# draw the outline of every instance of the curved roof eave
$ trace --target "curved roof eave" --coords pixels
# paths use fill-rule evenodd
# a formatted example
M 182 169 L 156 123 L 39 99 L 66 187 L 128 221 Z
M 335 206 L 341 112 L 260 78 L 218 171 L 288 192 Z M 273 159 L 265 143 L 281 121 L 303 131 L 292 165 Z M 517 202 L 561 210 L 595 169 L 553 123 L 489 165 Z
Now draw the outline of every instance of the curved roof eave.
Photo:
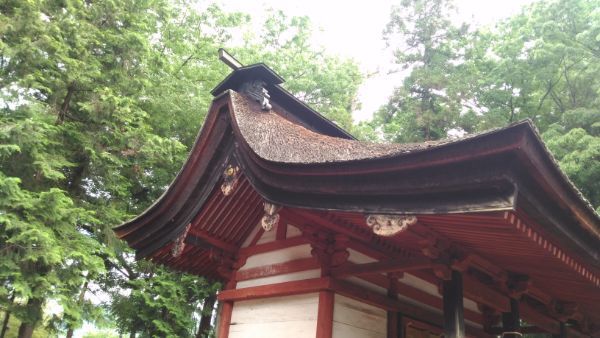
M 365 201 L 375 201 L 378 208 L 366 207 L 352 209 L 358 211 L 398 212 L 394 205 L 410 205 L 411 193 L 404 197 L 406 201 L 394 201 L 385 205 L 385 199 L 403 192 L 406 188 L 415 189 L 412 194 L 433 197 L 436 192 L 448 192 L 465 197 L 464 203 L 481 203 L 474 211 L 515 209 L 516 191 L 511 190 L 515 183 L 502 170 L 486 173 L 470 172 L 475 179 L 469 185 L 457 178 L 450 165 L 501 156 L 511 153 L 519 153 L 521 158 L 535 156 L 537 163 L 531 163 L 528 170 L 533 170 L 541 164 L 550 189 L 559 190 L 569 198 L 560 204 L 576 201 L 576 206 L 569 206 L 586 230 L 598 237 L 598 217 L 558 167 L 529 121 L 458 140 L 436 142 L 419 147 L 415 145 L 378 145 L 384 150 L 378 151 L 376 144 L 323 136 L 298 125 L 292 126 L 299 135 L 305 134 L 307 140 L 316 139 L 318 143 L 299 144 L 297 139 L 293 139 L 283 153 L 269 154 L 265 147 L 279 139 L 269 139 L 264 143 L 250 133 L 275 128 L 274 134 L 287 132 L 275 124 L 260 127 L 263 120 L 257 119 L 252 127 L 242 125 L 252 118 L 250 114 L 277 119 L 279 123 L 292 123 L 284 119 L 261 111 L 257 104 L 245 112 L 239 109 L 239 101 L 251 106 L 253 102 L 233 91 L 227 91 L 215 99 L 202 129 L 182 169 L 164 194 L 141 215 L 115 229 L 118 236 L 125 239 L 136 249 L 152 241 L 167 242 L 180 233 L 201 206 L 203 197 L 212 190 L 220 178 L 222 169 L 231 156 L 235 156 L 255 189 L 267 200 L 289 206 L 343 210 L 353 203 L 357 205 Z M 403 186 L 381 185 L 389 175 L 400 173 L 411 175 L 433 167 L 449 168 L 450 172 L 439 172 L 438 180 L 449 179 L 444 186 L 433 186 L 422 180 L 423 186 L 419 188 L 407 184 Z M 346 144 L 351 150 L 328 158 L 314 156 L 314 152 L 339 149 Z M 456 186 L 480 193 L 485 201 L 472 200 L 453 190 Z M 414 211 L 430 213 L 443 213 L 469 211 L 453 206 L 435 209 Z M 307 156 L 304 161 L 290 151 L 308 147 L 317 147 L 321 143 L 323 149 L 312 149 L 300 151 Z M 375 184 L 371 189 L 360 189 L 360 183 Z M 340 198 L 345 203 L 331 204 L 332 197 Z M 383 196 L 376 198 L 377 189 L 383 189 Z M 486 170 L 495 170 L 491 162 Z M 302 196 L 309 198 L 310 203 L 301 200 Z M 333 148 L 327 146 L 327 142 L 333 142 Z M 473 163 L 462 167 L 469 169 Z M 373 148 L 372 157 L 367 156 Z M 218 166 L 210 168 L 209 163 Z M 377 176 L 384 181 L 377 182 Z M 434 193 L 428 195 L 427 189 Z M 284 156 L 290 156 L 288 162 Z M 556 196 L 564 200 L 565 196 Z

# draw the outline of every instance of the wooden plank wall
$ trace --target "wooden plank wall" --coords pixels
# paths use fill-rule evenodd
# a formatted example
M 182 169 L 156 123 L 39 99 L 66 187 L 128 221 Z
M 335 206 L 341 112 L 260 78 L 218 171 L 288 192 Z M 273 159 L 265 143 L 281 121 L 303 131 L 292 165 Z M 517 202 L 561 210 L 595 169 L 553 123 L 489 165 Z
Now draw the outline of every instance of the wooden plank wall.
M 318 301 L 318 293 L 306 294 L 282 297 L 275 297 L 269 298 L 235 302 L 233 310 L 229 334 L 229 338 L 296 338 L 315 337 L 317 321 Z
M 387 338 L 387 311 L 377 307 L 373 306 L 336 294 L 334 299 L 334 311 L 333 338 Z
M 252 255 L 248 257 L 245 263 L 239 270 L 240 274 L 252 269 L 261 268 L 272 271 L 272 266 L 278 264 L 296 261 L 302 259 L 308 259 L 312 257 L 311 252 L 311 245 L 306 243 L 268 252 Z M 265 277 L 261 277 L 242 281 L 238 281 L 236 288 L 239 289 L 243 288 L 285 282 L 290 281 L 307 279 L 320 277 L 321 272 L 320 269 L 307 269 L 307 270 L 281 274 Z M 255 245 L 267 244 L 276 241 L 276 232 L 274 228 L 271 232 L 262 232 Z M 288 224 L 287 239 L 300 237 L 301 233 L 294 227 Z

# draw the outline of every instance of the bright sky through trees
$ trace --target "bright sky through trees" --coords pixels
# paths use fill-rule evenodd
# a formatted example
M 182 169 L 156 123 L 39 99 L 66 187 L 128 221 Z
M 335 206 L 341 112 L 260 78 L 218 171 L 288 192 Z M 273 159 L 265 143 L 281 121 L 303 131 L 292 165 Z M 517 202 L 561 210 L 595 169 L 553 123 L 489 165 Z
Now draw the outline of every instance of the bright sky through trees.
M 257 19 L 263 11 L 270 8 L 280 9 L 289 16 L 309 16 L 315 27 L 322 29 L 319 33 L 314 35 L 317 43 L 325 46 L 328 53 L 354 58 L 360 65 L 363 71 L 371 76 L 364 81 L 359 91 L 359 98 L 362 104 L 361 109 L 353 113 L 355 120 L 364 120 L 369 118 L 388 97 L 404 75 L 398 72 L 392 72 L 398 67 L 393 64 L 393 56 L 391 50 L 386 49 L 385 43 L 381 38 L 382 31 L 389 20 L 390 9 L 395 2 L 391 0 L 359 1 L 323 0 L 287 1 L 268 0 L 256 1 L 230 0 L 220 0 L 216 3 L 229 10 L 249 13 Z M 496 22 L 519 12 L 522 7 L 533 0 L 513 0 L 499 1 L 477 0 L 457 0 L 455 2 L 457 9 L 455 21 L 468 23 L 475 26 L 491 26 Z

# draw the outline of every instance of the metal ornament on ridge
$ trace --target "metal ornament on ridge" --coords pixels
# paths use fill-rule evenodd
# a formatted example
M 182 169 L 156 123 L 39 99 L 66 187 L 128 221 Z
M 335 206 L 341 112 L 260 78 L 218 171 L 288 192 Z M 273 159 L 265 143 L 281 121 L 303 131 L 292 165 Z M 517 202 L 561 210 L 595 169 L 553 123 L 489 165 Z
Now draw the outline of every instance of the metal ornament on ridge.
M 241 91 L 247 94 L 251 97 L 257 102 L 261 104 L 261 109 L 266 111 L 271 110 L 272 106 L 269 101 L 270 97 L 268 92 L 265 87 L 266 83 L 260 80 L 254 80 L 256 81 L 248 82 L 244 83 L 241 88 Z
M 417 222 L 417 218 L 415 216 L 399 215 L 371 214 L 366 216 L 366 224 L 372 228 L 373 233 L 380 236 L 388 237 L 393 236 L 401 232 L 406 230 L 409 226 L 414 224 Z
M 266 201 L 264 203 L 264 209 L 265 213 L 261 220 L 261 225 L 264 230 L 268 232 L 272 230 L 278 224 L 280 217 L 278 213 L 281 207 Z
M 238 166 L 228 165 L 224 171 L 222 176 L 223 178 L 223 182 L 221 186 L 221 190 L 224 196 L 229 196 L 233 192 L 236 187 L 239 180 L 239 173 L 240 169 Z
M 175 243 L 173 247 L 172 246 L 171 255 L 172 257 L 176 257 L 180 256 L 185 248 L 185 240 L 189 231 L 191 227 L 191 223 L 189 223 L 186 227 L 184 231 L 175 241 Z

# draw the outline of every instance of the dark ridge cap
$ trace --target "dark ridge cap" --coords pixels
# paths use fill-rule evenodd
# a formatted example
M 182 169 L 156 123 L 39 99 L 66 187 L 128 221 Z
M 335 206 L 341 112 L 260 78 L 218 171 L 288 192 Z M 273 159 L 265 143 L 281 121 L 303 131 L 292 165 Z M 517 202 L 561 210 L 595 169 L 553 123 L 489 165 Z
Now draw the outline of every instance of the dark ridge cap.
M 264 63 L 255 64 L 241 67 L 233 71 L 211 91 L 212 96 L 216 96 L 229 89 L 238 90 L 243 83 L 253 79 L 262 80 L 268 85 L 276 85 L 284 82 L 284 79 Z
M 225 91 L 230 90 L 238 91 L 243 83 L 252 80 L 261 80 L 265 82 L 265 87 L 271 96 L 271 100 L 290 112 L 296 119 L 308 128 L 319 133 L 335 137 L 347 139 L 355 139 L 355 137 L 294 96 L 280 85 L 285 80 L 264 63 L 260 63 L 242 67 L 233 71 L 210 92 L 214 97 L 220 97 Z
M 531 119 L 524 119 L 526 120 L 520 121 L 520 124 L 524 122 L 529 125 L 532 133 L 541 149 L 545 154 L 547 159 L 551 164 L 551 165 L 554 170 L 561 178 L 566 184 L 568 188 L 576 197 L 582 201 L 582 203 L 589 213 L 590 212 L 597 221 L 597 223 L 600 223 L 600 214 L 598 214 L 591 203 L 581 192 L 574 183 L 568 176 L 560 167 L 560 165 L 558 161 L 550 150 L 544 142 L 542 138 L 541 134 Z M 600 228 L 594 229 L 600 234 Z

